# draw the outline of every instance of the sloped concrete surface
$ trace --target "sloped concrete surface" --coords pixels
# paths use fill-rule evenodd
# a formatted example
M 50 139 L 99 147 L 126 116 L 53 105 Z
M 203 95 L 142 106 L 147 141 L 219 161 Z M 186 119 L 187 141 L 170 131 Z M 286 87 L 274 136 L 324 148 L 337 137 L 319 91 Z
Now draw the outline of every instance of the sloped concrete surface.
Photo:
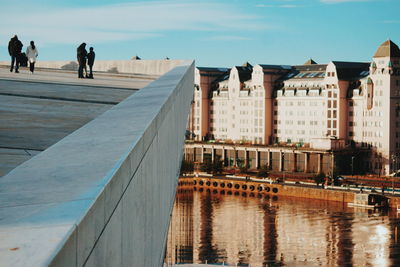
M 25 162 L 0 179 L 0 266 L 162 266 L 164 250 L 170 215 L 174 199 L 182 152 L 186 123 L 193 92 L 193 81 L 194 65 L 190 63 L 176 68 L 123 101 L 29 160 Z
M 93 79 L 77 79 L 75 72 L 66 73 L 39 71 L 30 76 L 27 71 L 22 68 L 19 74 L 10 73 L 8 69 L 0 68 L 0 177 L 4 175 L 19 165 L 47 148 L 109 109 L 152 81 L 147 78 L 143 79 L 138 77 L 134 79 L 115 75 L 98 75 Z

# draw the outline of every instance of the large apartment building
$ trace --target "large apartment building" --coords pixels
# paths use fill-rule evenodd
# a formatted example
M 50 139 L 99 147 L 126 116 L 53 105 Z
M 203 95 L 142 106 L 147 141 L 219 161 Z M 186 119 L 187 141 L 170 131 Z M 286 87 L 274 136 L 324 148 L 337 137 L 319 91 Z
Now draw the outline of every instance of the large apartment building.
M 249 147 L 294 147 L 324 154 L 329 151 L 337 151 L 350 149 L 368 151 L 368 157 L 363 159 L 366 169 L 371 173 L 389 174 L 399 169 L 400 135 L 400 49 L 396 44 L 389 40 L 380 45 L 370 63 L 332 61 L 327 64 L 318 64 L 310 59 L 302 65 L 293 66 L 285 65 L 269 65 L 261 64 L 254 66 L 247 63 L 230 69 L 206 68 L 196 67 L 195 80 L 195 93 L 188 127 L 193 140 L 245 145 Z M 310 156 L 306 156 L 304 161 L 294 157 L 290 170 L 296 170 L 300 164 L 304 172 L 310 166 Z M 260 167 L 260 153 L 254 159 L 253 167 Z M 285 169 L 281 152 L 278 170 Z M 319 158 L 320 162 L 314 171 L 323 169 L 324 160 Z M 274 158 L 272 154 L 265 159 L 272 165 L 269 158 Z M 247 160 L 252 155 L 244 153 Z M 224 158 L 228 155 L 224 152 L 220 155 Z

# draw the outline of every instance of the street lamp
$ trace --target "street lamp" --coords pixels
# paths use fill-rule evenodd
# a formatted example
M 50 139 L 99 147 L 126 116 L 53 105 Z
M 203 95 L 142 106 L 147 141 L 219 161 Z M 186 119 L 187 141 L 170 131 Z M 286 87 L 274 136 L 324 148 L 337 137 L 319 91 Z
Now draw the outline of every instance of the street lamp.
M 398 153 L 394 154 L 392 154 L 391 157 L 393 166 L 392 167 L 393 172 L 392 175 L 392 192 L 394 195 L 394 177 L 397 173 L 397 167 Z
M 356 157 L 352 156 L 351 159 L 351 167 L 352 169 L 351 174 L 353 178 L 354 175 L 354 158 Z

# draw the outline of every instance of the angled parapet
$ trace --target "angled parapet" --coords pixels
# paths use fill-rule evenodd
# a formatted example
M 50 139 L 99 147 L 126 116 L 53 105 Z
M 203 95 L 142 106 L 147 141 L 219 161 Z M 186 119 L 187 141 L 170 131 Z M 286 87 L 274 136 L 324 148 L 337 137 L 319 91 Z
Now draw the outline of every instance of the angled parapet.
M 185 131 L 190 105 L 193 96 L 194 62 L 187 62 L 172 70 L 138 92 L 30 160 L 16 168 L 0 180 L 0 266 L 162 266 L 164 249 L 180 166 Z

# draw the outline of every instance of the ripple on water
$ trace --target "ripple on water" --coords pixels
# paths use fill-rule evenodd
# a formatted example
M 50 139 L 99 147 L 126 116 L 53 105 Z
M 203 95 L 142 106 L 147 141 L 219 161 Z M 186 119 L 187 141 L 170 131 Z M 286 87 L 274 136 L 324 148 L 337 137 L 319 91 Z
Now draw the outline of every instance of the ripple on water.
M 319 266 L 400 266 L 400 247 L 395 236 L 396 227 L 400 225 L 396 213 L 375 212 L 370 210 L 349 208 L 341 203 L 293 198 L 280 197 L 276 199 L 270 197 L 253 195 L 254 197 L 230 194 L 228 190 L 224 195 L 218 193 L 197 191 L 177 195 L 168 240 L 166 261 L 177 263 L 210 263 L 249 264 L 255 266 Z

